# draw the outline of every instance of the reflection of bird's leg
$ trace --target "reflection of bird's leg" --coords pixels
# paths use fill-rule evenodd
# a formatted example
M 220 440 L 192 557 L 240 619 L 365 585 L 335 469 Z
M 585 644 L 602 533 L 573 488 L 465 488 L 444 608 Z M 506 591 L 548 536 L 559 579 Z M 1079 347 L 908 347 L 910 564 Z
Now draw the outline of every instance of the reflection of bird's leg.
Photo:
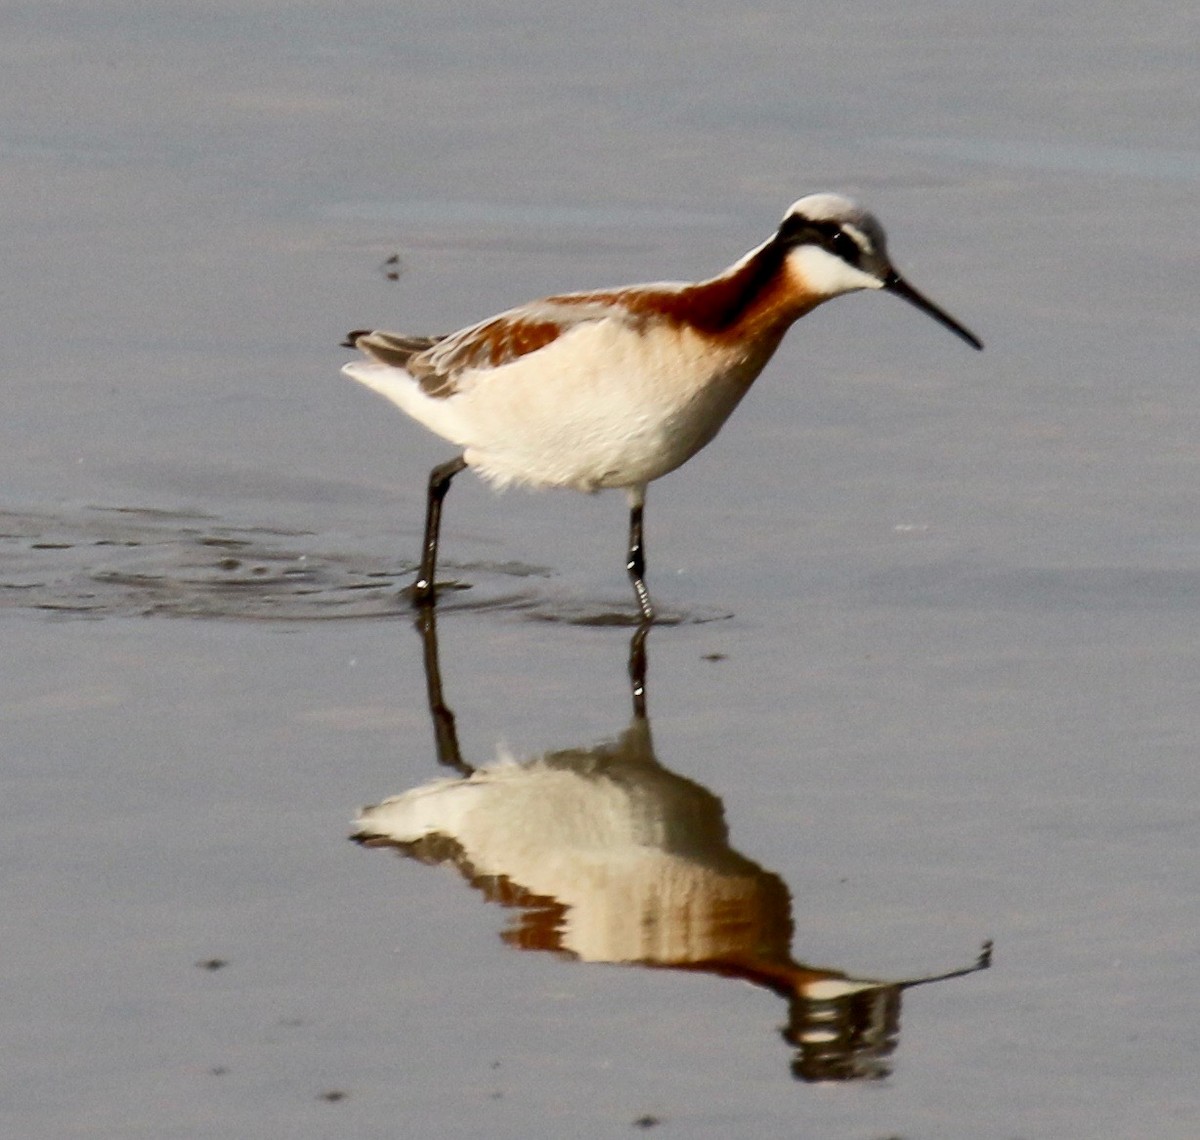
M 645 720 L 647 715 L 646 706 L 646 679 L 647 659 L 645 645 L 647 636 L 652 624 L 652 620 L 646 619 L 639 624 L 631 640 L 628 665 L 634 716 L 635 720 Z
M 433 725 L 438 762 L 468 776 L 475 770 L 462 759 L 456 728 L 455 716 L 444 700 L 439 662 L 435 608 L 430 606 L 419 609 L 416 624 L 422 639 L 424 668 L 426 677 L 428 704 Z

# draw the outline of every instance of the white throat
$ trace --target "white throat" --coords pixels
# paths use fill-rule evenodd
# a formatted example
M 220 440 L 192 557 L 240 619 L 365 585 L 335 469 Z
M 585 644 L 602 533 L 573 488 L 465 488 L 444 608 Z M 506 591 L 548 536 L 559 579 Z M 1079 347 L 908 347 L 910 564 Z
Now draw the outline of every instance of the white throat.
M 803 244 L 790 251 L 787 256 L 788 271 L 795 276 L 805 289 L 829 298 L 857 290 L 882 288 L 883 282 L 877 277 L 849 265 L 841 259 L 816 246 Z

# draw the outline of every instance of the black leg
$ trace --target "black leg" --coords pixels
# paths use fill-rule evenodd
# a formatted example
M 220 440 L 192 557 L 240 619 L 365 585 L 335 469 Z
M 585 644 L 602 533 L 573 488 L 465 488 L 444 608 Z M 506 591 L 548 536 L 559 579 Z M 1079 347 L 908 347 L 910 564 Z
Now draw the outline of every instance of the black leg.
M 651 622 L 654 618 L 654 612 L 644 579 L 645 563 L 643 532 L 644 488 L 630 493 L 631 506 L 627 568 L 641 612 L 644 622 Z
M 435 576 L 442 503 L 454 476 L 463 470 L 467 465 L 462 455 L 436 467 L 430 473 L 428 485 L 427 508 L 423 550 L 418 576 L 413 586 L 413 603 L 418 606 L 432 605 L 435 600 Z

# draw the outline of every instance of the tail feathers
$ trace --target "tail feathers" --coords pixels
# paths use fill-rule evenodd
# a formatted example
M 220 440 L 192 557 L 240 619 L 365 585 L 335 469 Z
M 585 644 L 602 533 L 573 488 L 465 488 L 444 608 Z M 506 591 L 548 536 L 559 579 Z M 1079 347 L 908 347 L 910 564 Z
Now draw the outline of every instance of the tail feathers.
M 392 367 L 404 368 L 412 357 L 426 351 L 445 338 L 441 336 L 407 336 L 372 330 L 356 330 L 349 333 L 342 347 L 356 348 L 372 359 Z

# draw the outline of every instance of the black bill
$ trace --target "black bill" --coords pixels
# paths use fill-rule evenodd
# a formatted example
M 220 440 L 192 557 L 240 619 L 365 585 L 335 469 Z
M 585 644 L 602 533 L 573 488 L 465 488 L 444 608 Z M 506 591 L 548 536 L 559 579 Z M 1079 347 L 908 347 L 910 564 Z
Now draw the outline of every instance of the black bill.
M 883 289 L 905 300 L 937 321 L 977 350 L 982 350 L 984 346 L 981 340 L 947 313 L 925 297 L 893 271 L 884 281 Z

